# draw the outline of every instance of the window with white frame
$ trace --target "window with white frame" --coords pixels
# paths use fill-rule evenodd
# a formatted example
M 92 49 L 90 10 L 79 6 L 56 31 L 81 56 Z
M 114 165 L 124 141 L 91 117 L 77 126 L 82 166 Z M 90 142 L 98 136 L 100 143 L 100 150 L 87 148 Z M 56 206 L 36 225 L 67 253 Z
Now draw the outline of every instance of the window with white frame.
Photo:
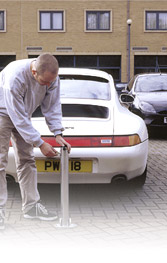
M 167 11 L 146 11 L 146 30 L 166 30 L 167 32 Z
M 90 11 L 86 11 L 86 30 L 89 31 L 111 31 L 111 11 L 92 11 L 88 10 Z
M 2 31 L 3 33 L 6 29 L 5 28 L 5 22 L 6 24 L 5 17 L 5 11 L 4 10 L 0 10 L 0 33 Z
M 64 31 L 64 11 L 40 11 L 39 13 L 40 21 L 39 26 L 40 24 L 40 31 Z

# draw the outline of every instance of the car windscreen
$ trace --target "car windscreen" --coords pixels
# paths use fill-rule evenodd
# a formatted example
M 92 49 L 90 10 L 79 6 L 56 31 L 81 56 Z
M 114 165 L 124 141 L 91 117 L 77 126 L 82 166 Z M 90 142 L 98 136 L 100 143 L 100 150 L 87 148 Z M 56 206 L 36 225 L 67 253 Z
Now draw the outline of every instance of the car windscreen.
M 167 91 L 167 75 L 150 75 L 146 76 L 140 76 L 137 80 L 135 86 L 135 92 L 154 92 Z
M 69 79 L 71 80 L 65 79 L 61 79 L 60 82 L 60 94 L 61 98 L 65 98 L 82 99 L 90 99 L 105 100 L 109 100 L 110 98 L 110 92 L 109 83 L 102 82 L 89 80 L 85 80 Z

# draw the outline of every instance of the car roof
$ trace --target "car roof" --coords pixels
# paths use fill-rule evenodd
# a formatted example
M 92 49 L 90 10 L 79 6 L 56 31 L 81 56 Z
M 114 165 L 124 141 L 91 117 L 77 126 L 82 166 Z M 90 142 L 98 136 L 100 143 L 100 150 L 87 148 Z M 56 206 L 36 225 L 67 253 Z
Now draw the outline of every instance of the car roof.
M 77 75 L 90 76 L 94 77 L 107 79 L 109 81 L 113 80 L 112 76 L 106 72 L 99 70 L 95 69 L 79 68 L 61 68 L 60 66 L 59 71 L 59 75 Z

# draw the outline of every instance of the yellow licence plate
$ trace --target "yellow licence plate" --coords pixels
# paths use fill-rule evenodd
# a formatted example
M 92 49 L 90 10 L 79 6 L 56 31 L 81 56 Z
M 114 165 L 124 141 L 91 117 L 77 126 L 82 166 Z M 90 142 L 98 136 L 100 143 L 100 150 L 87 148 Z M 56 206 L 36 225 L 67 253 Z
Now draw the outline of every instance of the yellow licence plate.
M 92 172 L 92 161 L 90 160 L 69 160 L 69 173 L 83 173 L 88 172 L 86 173 Z M 53 172 L 57 173 L 60 172 L 60 161 L 58 160 L 46 160 L 38 159 L 40 160 L 36 160 L 36 164 L 38 172 Z

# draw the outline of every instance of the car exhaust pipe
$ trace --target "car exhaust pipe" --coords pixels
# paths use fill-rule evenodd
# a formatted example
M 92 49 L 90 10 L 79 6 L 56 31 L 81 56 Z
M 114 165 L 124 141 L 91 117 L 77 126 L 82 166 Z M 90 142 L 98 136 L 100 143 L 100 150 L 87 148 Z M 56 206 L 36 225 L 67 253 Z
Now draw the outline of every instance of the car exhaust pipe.
M 116 175 L 114 178 L 113 176 L 112 183 L 122 183 L 127 181 L 126 176 L 124 175 Z

